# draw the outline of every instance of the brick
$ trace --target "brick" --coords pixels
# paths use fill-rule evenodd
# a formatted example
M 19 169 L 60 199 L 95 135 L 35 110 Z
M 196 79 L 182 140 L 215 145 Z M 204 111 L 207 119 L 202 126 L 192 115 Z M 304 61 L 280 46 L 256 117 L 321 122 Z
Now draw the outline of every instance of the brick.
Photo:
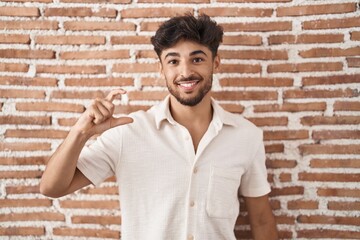
M 25 34 L 0 34 L 0 43 L 15 44 L 30 44 L 30 36 Z
M 353 144 L 347 145 L 342 145 L 328 144 L 324 145 L 320 144 L 304 144 L 299 146 L 299 149 L 302 155 L 315 154 L 359 154 L 360 152 L 360 145 Z
M 270 195 L 271 197 L 278 196 L 296 195 L 303 195 L 304 193 L 304 187 L 302 186 L 292 186 L 290 187 L 276 188 L 272 188 Z
M 309 15 L 328 14 L 347 13 L 356 11 L 356 4 L 354 3 L 344 3 L 342 4 L 329 4 L 313 5 L 297 6 L 285 7 L 281 7 L 277 8 L 277 16 L 281 17 L 284 16 L 304 16 Z
M 286 168 L 293 168 L 297 166 L 297 162 L 294 160 L 275 160 L 273 159 L 269 160 L 270 159 L 266 160 L 266 164 L 267 168 L 271 169 Z
M 141 22 L 140 25 L 140 30 L 143 31 L 149 31 L 153 32 L 157 30 L 162 22 Z
M 103 8 L 96 12 L 94 12 L 91 8 L 79 7 L 74 7 L 72 8 L 49 8 L 45 9 L 44 14 L 47 17 L 55 16 L 72 17 L 90 17 L 94 16 L 101 17 L 106 17 L 115 18 L 117 14 L 116 10 L 114 9 L 105 9 Z
M 0 116 L 0 124 L 17 124 L 36 125 L 50 125 L 51 123 L 51 117 L 49 116 L 22 116 L 9 115 L 5 116 Z
M 360 68 L 360 58 L 346 58 L 346 60 L 349 68 L 350 67 L 355 67 Z M 360 55 L 359 53 L 358 55 Z
M 0 164 L 3 165 L 44 165 L 47 161 L 48 157 L 46 156 L 40 156 L 36 157 L 35 156 L 31 157 L 0 157 Z M 15 142 L 17 143 L 0 143 L 0 148 L 6 149 L 7 145 L 10 145 L 10 148 L 13 144 L 15 147 L 15 151 L 19 146 L 23 145 L 21 149 L 28 150 L 25 148 L 29 148 L 32 145 L 39 148 L 44 148 L 45 150 L 45 147 L 49 149 L 52 145 L 49 143 L 21 143 Z
M 210 3 L 210 0 L 172 0 L 171 3 Z M 168 3 L 168 0 L 139 0 L 136 2 L 141 3 Z
M 22 185 L 17 185 L 13 186 L 7 186 L 5 187 L 5 191 L 7 195 L 26 194 L 35 194 L 40 193 L 39 185 L 32 185 L 30 186 L 26 185 L 20 186 Z
M 245 107 L 239 104 L 221 104 L 222 107 L 227 111 L 234 113 L 242 113 L 245 109 Z
M 360 74 L 354 74 L 352 75 L 334 75 L 319 77 L 303 77 L 302 80 L 302 84 L 303 86 L 320 85 L 328 85 L 341 84 L 356 83 L 360 83 Z
M 86 86 L 91 87 L 110 86 L 114 86 L 112 87 L 119 86 L 133 86 L 134 84 L 134 79 L 132 78 L 123 78 L 119 77 L 119 78 L 112 77 L 110 78 L 71 78 L 65 79 L 65 85 L 68 86 Z
M 113 225 L 115 224 L 120 225 L 121 223 L 121 217 L 119 216 L 72 216 L 71 218 L 71 222 L 75 224 L 91 224 L 108 225 Z
M 328 71 L 340 71 L 344 68 L 342 62 L 308 62 L 306 63 L 294 63 L 274 64 L 269 64 L 267 71 L 268 73 L 285 72 L 307 72 Z
M 275 216 L 276 222 L 278 224 L 294 224 L 295 222 L 295 217 L 289 216 L 284 216 L 282 215 L 278 216 L 279 215 Z
M 268 60 L 287 60 L 288 56 L 287 51 L 283 50 L 221 50 L 220 49 L 219 54 L 223 59 L 249 59 Z
M 178 15 L 182 15 L 186 13 L 193 13 L 193 8 L 177 8 L 173 7 L 169 8 L 170 7 L 152 8 L 150 7 L 146 8 L 130 8 L 119 11 L 122 18 L 150 18 L 148 17 L 155 18 L 170 17 Z M 149 15 L 149 12 L 151 12 L 151 15 Z
M 360 175 L 358 174 L 337 173 L 317 173 L 299 172 L 298 177 L 299 181 L 326 182 L 359 182 L 360 180 Z
M 79 119 L 77 118 L 62 118 L 58 119 L 58 124 L 61 126 L 73 126 L 76 122 Z
M 350 197 L 359 198 L 360 196 L 360 190 L 358 189 L 352 189 L 334 188 L 320 188 L 317 190 L 317 194 L 318 196 L 331 197 Z M 360 205 L 359 208 L 360 210 Z
M 128 92 L 129 99 L 134 100 L 163 100 L 168 94 L 168 92 L 166 91 L 131 91 L 133 92 Z
M 120 201 L 112 200 L 90 201 L 74 200 L 61 200 L 60 203 L 61 208 L 80 208 L 85 209 L 89 208 L 90 209 L 117 209 L 120 207 L 119 202 Z
M 52 205 L 52 200 L 48 199 L 0 199 L 0 204 L 1 208 L 16 208 L 35 207 L 51 207 Z
M 253 117 L 249 118 L 246 118 L 257 126 L 287 126 L 288 122 L 288 118 L 286 117 Z
M 86 21 L 66 21 L 68 22 L 64 22 L 64 26 L 65 30 L 82 31 L 135 31 L 135 27 L 136 27 L 134 23 L 122 22 L 106 22 Z
M 334 104 L 334 110 L 337 111 L 360 111 L 360 102 L 356 101 L 355 102 L 347 101 L 336 101 Z
M 323 43 L 340 43 L 344 41 L 344 35 L 342 34 L 302 34 L 298 35 L 272 35 L 268 37 L 268 39 L 269 45 L 286 44 L 302 44 Z
M 316 102 L 312 103 L 286 103 L 279 105 L 280 104 L 275 104 L 255 105 L 254 108 L 254 112 L 291 112 L 312 111 L 325 111 L 326 109 L 326 103 L 324 102 Z
M 0 96 L 3 98 L 27 98 L 44 99 L 45 97 L 45 92 L 42 90 L 26 90 L 8 89 L 0 89 Z
M 213 97 L 218 100 L 234 101 L 235 100 L 273 100 L 277 99 L 278 95 L 279 94 L 275 91 L 221 91 L 217 92 L 212 92 L 212 97 Z
M 0 72 L 28 72 L 29 68 L 29 66 L 28 64 L 16 63 L 0 63 Z
M 164 79 L 158 78 L 144 77 L 142 78 L 141 79 L 141 85 L 144 86 L 149 86 L 153 87 L 157 86 L 166 87 L 166 83 Z
M 58 91 L 53 91 L 50 96 L 51 99 L 86 99 L 105 98 L 105 96 L 106 96 L 103 91 L 98 90 L 96 91 L 66 91 L 56 90 Z
M 109 195 L 117 195 L 119 194 L 119 190 L 118 187 L 114 186 L 110 187 L 101 187 L 91 188 L 89 187 L 81 189 L 80 192 L 83 194 L 95 194 L 100 195 L 98 194 Z
M 103 51 L 79 51 L 61 52 L 60 55 L 60 59 L 70 60 L 85 59 L 114 59 L 129 58 L 130 56 L 129 51 L 127 50 L 107 50 Z
M 325 224 L 329 224 L 350 225 L 358 225 L 358 218 L 356 217 L 345 217 L 321 215 L 299 215 L 297 218 L 297 222 L 302 223 L 310 223 Z
M 360 124 L 360 118 L 356 116 L 335 116 L 331 117 L 317 116 L 311 117 L 313 116 L 305 116 L 300 119 L 302 125 L 310 126 L 319 125 L 356 125 Z
M 0 143 L 0 150 L 3 151 L 50 151 L 51 149 L 51 144 L 49 143 L 26 143 L 16 142 L 12 143 L 2 142 L 4 143 Z M 2 162 L 4 160 L 0 158 L 0 162 Z
M 53 87 L 57 86 L 57 80 L 54 78 L 43 78 L 39 77 L 29 78 L 25 77 L 7 76 L 0 76 L 0 85 L 6 85 L 11 86 L 15 85 L 26 86 L 53 86 Z
M 281 173 L 279 176 L 280 183 L 281 182 L 291 182 L 293 181 L 292 176 L 290 173 Z
M 261 71 L 261 65 L 259 64 L 222 64 L 220 67 L 219 73 L 260 73 Z
M 131 0 L 60 0 L 60 2 L 67 3 L 113 3 L 126 4 L 131 3 Z
M 276 131 L 264 131 L 264 140 L 292 140 L 303 139 L 307 139 L 309 138 L 309 134 L 308 130 L 278 130 Z
M 1 49 L 0 52 L 0 58 L 15 58 L 38 59 L 54 59 L 55 57 L 55 52 L 50 50 L 28 50 L 10 49 Z
M 47 3 L 51 3 L 54 1 L 52 0 L 2 0 L 2 2 L 32 2 Z
M 360 41 L 360 31 L 353 31 L 349 34 L 351 34 L 351 38 L 349 38 L 353 41 Z
M 316 140 L 338 139 L 359 139 L 360 137 L 360 130 L 321 130 L 319 131 L 313 131 L 312 136 L 313 139 Z
M 218 7 L 214 7 L 210 8 L 208 7 L 206 8 L 200 8 L 199 11 L 200 14 L 205 14 L 211 17 L 216 17 L 220 16 L 225 17 L 271 17 L 273 12 L 273 9 L 267 8 L 242 8 L 238 7 L 236 8 L 234 7 L 230 8 Z
M 123 44 L 131 44 L 129 45 L 138 44 L 151 44 L 150 40 L 150 36 L 112 36 L 111 39 L 111 43 L 112 45 Z
M 349 56 L 353 56 L 360 55 L 360 47 L 353 47 L 351 48 L 345 48 L 347 49 L 341 48 L 313 48 L 308 50 L 300 51 L 299 50 L 299 55 L 304 58 L 308 58 L 327 57 L 332 57 Z
M 120 105 L 116 107 L 114 113 L 117 114 L 129 114 L 129 113 L 141 110 L 143 111 L 147 111 L 151 106 L 135 105 Z M 130 99 L 130 101 L 132 100 L 134 99 Z
M 344 28 L 359 27 L 360 25 L 360 17 L 353 17 L 349 18 L 343 18 L 337 19 L 339 18 L 334 19 L 316 20 L 307 21 L 303 22 L 303 29 L 307 30 L 318 29 L 331 29 Z
M 60 45 L 101 45 L 105 44 L 106 40 L 104 36 L 89 36 L 73 35 L 75 36 L 59 35 L 55 36 L 51 35 L 43 35 L 39 36 L 35 36 L 35 44 Z
M 40 102 L 32 103 L 28 102 L 24 103 L 19 102 L 17 103 L 16 104 L 16 110 L 21 111 L 35 111 L 56 112 L 71 112 L 82 113 L 85 109 L 83 105 L 77 104 L 68 103 L 56 102 Z
M 29 213 L 16 213 L 4 214 L 0 214 L 0 222 L 3 221 L 11 221 L 13 222 L 24 221 L 65 221 L 65 217 L 64 215 L 60 213 L 44 212 L 33 212 Z
M 58 139 L 62 139 L 66 137 L 68 133 L 67 131 L 59 130 L 48 130 L 30 129 L 32 130 L 24 129 L 7 129 L 5 133 L 5 137 L 14 138 L 45 138 Z
M 354 239 L 360 238 L 360 232 L 345 230 L 344 231 L 340 230 L 335 230 L 316 228 L 318 229 L 312 230 L 313 229 L 305 230 L 298 230 L 297 232 L 297 236 L 298 238 L 311 239 L 316 239 L 314 238 L 322 239 L 326 238 L 339 239 Z
M 83 228 L 85 229 L 77 228 L 54 228 L 52 233 L 56 236 L 65 236 L 84 237 L 95 237 L 103 239 L 105 238 L 120 239 L 120 233 L 121 232 L 112 230 L 104 229 L 93 229 Z
M 249 35 L 244 35 L 226 36 L 227 35 L 223 36 L 223 40 L 222 44 L 225 45 L 234 45 L 239 46 L 237 45 L 254 46 L 260 46 L 262 43 L 262 38 L 261 36 Z
M 221 86 L 224 87 L 230 87 L 234 86 L 239 87 L 248 87 L 252 86 L 267 87 L 280 87 L 293 86 L 293 79 L 289 78 L 263 78 L 259 77 L 261 78 L 223 78 L 219 80 Z
M 284 152 L 285 146 L 284 148 L 284 144 L 268 144 L 270 145 L 265 145 L 265 149 L 266 153 L 280 153 Z
M 120 63 L 118 64 L 114 64 L 113 68 L 113 72 L 128 73 L 140 73 L 153 72 L 157 72 L 159 71 L 158 64 L 154 63 L 136 63 L 132 64 L 124 63 Z
M 282 31 L 288 31 L 292 30 L 292 23 L 289 21 L 284 21 L 280 22 L 256 22 L 242 23 L 244 22 L 236 23 L 227 23 L 221 24 L 223 27 L 225 32 L 244 32 L 242 31 L 249 32 L 261 32 Z
M 5 236 L 41 236 L 45 234 L 45 228 L 43 227 L 4 227 L 6 228 L 0 227 L 0 235 Z
M 293 0 L 219 0 L 216 2 L 234 2 L 245 3 L 249 2 L 254 3 L 265 3 L 282 2 L 290 2 Z
M 38 8 L 32 7 L 0 7 L 0 16 L 4 16 L 23 17 L 38 17 L 40 16 L 40 12 Z
M 95 74 L 106 73 L 106 68 L 105 66 L 95 65 L 91 65 L 93 66 L 88 65 L 84 66 L 84 65 L 79 66 L 71 65 L 73 66 L 63 65 L 37 65 L 36 68 L 37 73 L 43 73 L 64 74 Z
M 288 90 L 284 91 L 283 97 L 286 99 L 293 98 L 348 98 L 355 97 L 359 96 L 359 92 L 355 89 L 354 89 L 346 88 L 348 89 L 332 90 L 303 90 Z
M 310 167 L 313 168 L 360 168 L 360 159 L 312 159 L 310 162 Z
M 328 204 L 328 209 L 331 210 L 351 211 L 359 211 L 360 209 L 360 202 L 337 202 L 329 201 Z
M 136 52 L 136 57 L 137 59 L 142 58 L 150 58 L 157 59 L 158 57 L 155 51 L 151 50 L 140 50 Z
M 15 21 L 0 21 L 0 29 L 7 30 L 56 30 L 59 28 L 58 23 L 57 21 L 43 21 L 39 20 L 27 21 L 22 21 L 19 20 Z
M 289 201 L 287 204 L 287 209 L 292 210 L 313 209 L 315 210 L 318 209 L 319 205 L 319 203 L 318 201 L 304 200 L 292 200 L 294 201 Z

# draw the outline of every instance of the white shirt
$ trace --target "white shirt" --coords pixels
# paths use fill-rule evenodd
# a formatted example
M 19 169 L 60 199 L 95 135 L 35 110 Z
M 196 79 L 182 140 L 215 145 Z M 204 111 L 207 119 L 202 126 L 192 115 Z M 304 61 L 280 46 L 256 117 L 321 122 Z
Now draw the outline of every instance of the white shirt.
M 169 96 L 164 101 L 145 112 L 141 111 L 130 114 L 134 121 L 133 123 L 111 129 L 105 132 L 92 144 L 81 152 L 77 167 L 93 184 L 98 185 L 110 176 L 116 175 L 120 191 L 120 198 L 122 214 L 122 225 L 121 234 L 123 240 L 183 240 L 187 239 L 204 240 L 235 240 L 234 227 L 239 211 L 238 193 L 244 196 L 255 197 L 265 195 L 270 191 L 265 164 L 265 154 L 261 130 L 241 116 L 224 111 L 213 99 L 213 118 L 195 153 L 191 137 L 187 129 L 176 122 L 172 117 L 169 110 Z

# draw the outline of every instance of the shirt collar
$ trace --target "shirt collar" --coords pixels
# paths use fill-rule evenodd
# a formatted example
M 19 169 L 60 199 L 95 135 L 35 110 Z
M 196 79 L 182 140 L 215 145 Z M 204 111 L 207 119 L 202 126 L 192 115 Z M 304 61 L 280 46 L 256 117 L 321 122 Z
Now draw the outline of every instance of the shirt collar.
M 238 126 L 237 120 L 236 119 L 236 115 L 226 111 L 225 111 L 212 97 L 211 102 L 213 109 L 213 120 L 216 124 L 221 126 L 223 125 Z M 173 118 L 170 112 L 169 105 L 170 99 L 170 95 L 168 95 L 161 103 L 156 106 L 154 110 L 155 118 L 155 122 L 157 129 L 160 129 L 160 124 L 161 126 L 162 121 L 166 120 L 171 124 L 175 126 L 176 122 Z

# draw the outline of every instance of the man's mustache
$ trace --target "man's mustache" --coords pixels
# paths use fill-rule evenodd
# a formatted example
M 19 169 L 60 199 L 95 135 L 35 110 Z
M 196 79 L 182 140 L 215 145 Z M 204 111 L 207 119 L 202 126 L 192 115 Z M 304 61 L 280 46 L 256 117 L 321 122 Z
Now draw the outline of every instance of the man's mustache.
M 190 76 L 185 78 L 183 77 L 176 79 L 175 79 L 174 83 L 177 84 L 182 83 L 180 82 L 196 81 L 200 81 L 204 79 L 200 76 L 194 75 L 190 75 Z

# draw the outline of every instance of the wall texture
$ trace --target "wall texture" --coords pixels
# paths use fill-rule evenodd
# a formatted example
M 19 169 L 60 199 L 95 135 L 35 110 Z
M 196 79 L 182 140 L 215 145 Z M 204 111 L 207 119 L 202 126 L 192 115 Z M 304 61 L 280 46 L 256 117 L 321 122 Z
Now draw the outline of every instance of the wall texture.
M 167 91 L 157 72 L 157 60 L 149 41 L 159 23 L 174 15 L 185 12 L 207 13 L 223 26 L 226 32 L 220 51 L 223 66 L 214 79 L 213 95 L 227 110 L 241 114 L 264 130 L 269 178 L 272 185 L 271 200 L 282 239 L 360 239 L 360 61 L 360 18 L 359 1 L 352 0 L 171 0 L 80 0 L 2 0 L 0 4 L 0 239 L 99 239 L 120 237 L 121 211 L 115 179 L 110 179 L 98 188 L 90 187 L 60 199 L 49 199 L 39 194 L 39 180 L 48 158 L 65 137 L 70 127 L 93 98 L 102 97 L 113 88 L 122 87 L 129 92 L 120 102 L 116 114 L 145 109 L 164 98 Z M 249 227 L 244 209 L 235 228 L 239 239 L 250 238 Z

